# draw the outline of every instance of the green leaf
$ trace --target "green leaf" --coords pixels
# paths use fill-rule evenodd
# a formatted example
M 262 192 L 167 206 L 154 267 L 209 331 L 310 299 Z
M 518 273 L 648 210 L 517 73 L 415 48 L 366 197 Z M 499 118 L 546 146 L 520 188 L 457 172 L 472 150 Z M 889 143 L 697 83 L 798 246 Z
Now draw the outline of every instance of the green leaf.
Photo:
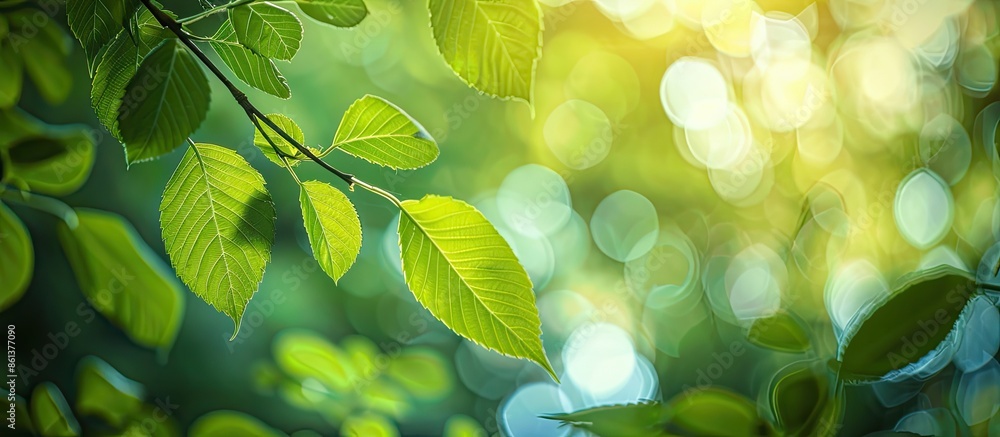
M 437 158 L 439 151 L 436 143 L 422 126 L 399 108 L 387 101 L 376 96 L 366 95 L 350 106 L 342 119 L 335 136 L 332 148 L 337 148 L 373 163 L 395 169 L 413 169 L 428 165 Z
M 286 99 L 290 97 L 290 89 L 285 79 L 271 60 L 252 51 L 238 42 L 231 21 L 225 20 L 209 43 L 222 60 L 241 81 L 255 88 L 280 98 Z
M 296 166 L 300 160 L 308 159 L 308 157 L 292 144 L 286 140 L 266 124 L 261 121 L 261 126 L 267 134 L 270 139 L 274 142 L 278 149 L 291 157 L 287 157 L 289 165 Z M 301 145 L 305 141 L 303 132 L 295 122 L 285 115 L 279 114 L 266 114 L 267 118 L 273 122 L 287 134 L 294 139 Z M 255 129 L 254 134 L 254 145 L 258 147 L 267 158 L 276 164 L 283 167 L 284 165 L 281 159 L 274 151 L 270 144 L 261 132 Z
M 360 251 L 362 239 L 362 231 L 360 221 L 353 205 L 344 193 L 328 184 L 317 181 L 308 181 L 301 184 L 300 201 L 305 229 L 315 258 L 323 270 L 336 282 L 350 269 Z
M 118 112 L 118 120 L 129 164 L 152 159 L 168 153 L 177 147 L 198 128 L 206 116 L 209 104 L 209 86 L 205 75 L 189 51 L 175 39 L 167 39 L 149 53 L 125 88 L 124 98 Z
M 367 16 L 368 12 L 367 8 L 363 0 L 296 0 L 296 1 L 303 13 L 317 21 L 339 27 L 352 27 L 357 25 Z
M 160 207 L 162 232 L 167 252 L 175 269 L 182 280 L 194 293 L 217 309 L 233 319 L 235 326 L 233 337 L 238 333 L 243 312 L 263 278 L 264 268 L 269 260 L 275 232 L 275 209 L 262 176 L 234 151 L 216 145 L 198 144 L 190 147 L 167 184 Z
M 75 411 L 80 414 L 99 417 L 106 423 L 115 428 L 121 428 L 142 410 L 144 393 L 144 388 L 141 384 L 126 378 L 105 361 L 93 356 L 89 356 L 82 359 L 77 369 L 77 395 Z
M 173 38 L 172 34 L 162 28 L 148 10 L 144 8 L 136 15 L 133 32 L 121 32 L 109 42 L 98 63 L 92 80 L 91 103 L 98 118 L 115 137 L 121 140 L 118 119 L 119 110 L 126 92 L 126 87 L 136 74 L 143 59 L 166 38 Z M 136 100 L 131 97 L 130 102 Z
M 22 63 L 16 52 L 8 41 L 0 39 L 0 77 L 4 78 L 0 83 L 0 108 L 7 108 L 16 104 L 19 100 L 23 83 L 23 69 Z
M 800 320 L 787 312 L 780 312 L 768 317 L 755 320 L 749 329 L 748 340 L 753 344 L 777 351 L 793 353 L 804 352 L 810 349 L 810 341 L 808 333 Z
M 409 200 L 402 203 L 398 230 L 403 270 L 406 282 L 418 301 L 454 332 L 487 348 L 509 356 L 530 359 L 545 369 L 554 379 L 558 380 L 542 348 L 540 323 L 530 279 L 507 243 L 481 213 L 466 203 L 447 197 L 429 195 L 418 201 Z
M 110 41 L 123 29 L 122 25 L 127 15 L 133 11 L 139 0 L 68 0 L 66 7 L 67 18 L 70 29 L 83 46 L 88 62 L 91 74 L 96 66 L 95 58 L 102 47 Z
M 745 397 L 727 390 L 714 388 L 692 390 L 677 395 L 666 405 L 670 412 L 670 427 L 685 435 L 709 435 L 723 437 L 729 436 L 736 437 L 772 434 L 770 426 L 758 416 L 756 405 Z
M 460 78 L 475 89 L 496 97 L 522 99 L 530 104 L 536 63 L 540 54 L 541 40 L 541 13 L 535 0 L 429 0 L 429 5 L 433 35 L 438 48 L 447 64 L 457 73 Z
M 188 437 L 228 437 L 233 436 L 256 437 L 281 437 L 286 435 L 257 419 L 241 412 L 221 410 L 208 413 L 195 420 L 188 431 Z
M 334 345 L 323 338 L 309 331 L 301 330 L 288 330 L 281 333 L 275 340 L 272 348 L 275 361 L 284 373 L 298 381 L 302 381 L 312 378 L 317 380 L 333 392 L 342 393 L 349 393 L 352 388 L 352 383 L 356 373 L 346 354 Z
M 172 345 L 179 329 L 184 307 L 183 296 L 179 287 L 166 265 L 141 238 L 133 227 L 120 216 L 108 212 L 86 209 L 76 209 L 78 222 L 74 228 L 61 222 L 58 231 L 60 241 L 82 291 L 94 308 L 122 330 L 134 341 L 142 346 L 167 349 Z
M 824 373 L 818 370 L 809 362 L 795 362 L 779 370 L 770 382 L 768 392 L 768 405 L 773 413 L 779 428 L 789 435 L 813 435 L 813 429 L 819 425 L 825 410 L 828 397 L 828 384 Z
M 340 435 L 344 437 L 354 437 L 358 436 L 373 437 L 399 437 L 399 432 L 395 425 L 389 420 L 383 416 L 366 412 L 361 414 L 349 417 L 345 420 L 341 429 Z
M 30 402 L 30 409 L 34 427 L 38 434 L 44 437 L 60 437 L 80 435 L 80 426 L 73 414 L 68 403 L 60 390 L 50 382 L 43 382 L 34 388 Z
M 257 2 L 230 9 L 229 16 L 238 41 L 249 49 L 262 56 L 282 60 L 291 60 L 300 47 L 303 31 L 301 23 L 292 12 L 268 2 Z
M 669 417 L 668 411 L 660 402 L 646 402 L 642 403 L 595 407 L 570 413 L 546 415 L 541 416 L 542 418 L 561 421 L 565 424 L 587 431 L 601 437 L 621 437 L 644 436 L 656 437 L 669 435 L 666 430 L 666 421 Z
M 30 236 L 25 226 L 17 216 L 4 204 L 0 202 L 0 278 L 3 278 L 3 287 L 0 287 L 0 311 L 7 309 L 19 300 L 29 285 L 32 277 L 34 266 L 34 253 Z
M 95 159 L 95 148 L 92 140 L 87 131 L 79 128 L 56 128 L 45 126 L 39 134 L 26 136 L 14 141 L 7 150 L 5 159 L 7 167 L 5 177 L 23 180 L 33 192 L 60 196 L 72 193 L 84 184 L 89 176 Z M 29 124 L 31 119 L 25 118 Z
M 954 325 L 976 288 L 974 277 L 969 273 L 947 265 L 940 265 L 933 268 L 905 275 L 898 281 L 892 293 L 861 308 L 845 330 L 838 352 L 841 376 L 852 382 L 870 382 L 879 380 L 891 372 L 898 371 L 926 356 L 949 338 Z

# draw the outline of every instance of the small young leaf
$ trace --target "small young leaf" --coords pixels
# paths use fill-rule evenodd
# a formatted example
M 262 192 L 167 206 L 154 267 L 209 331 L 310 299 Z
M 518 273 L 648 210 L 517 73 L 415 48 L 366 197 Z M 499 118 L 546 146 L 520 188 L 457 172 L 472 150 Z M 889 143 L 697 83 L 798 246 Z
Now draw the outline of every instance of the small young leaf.
M 117 116 L 129 164 L 153 159 L 170 152 L 183 143 L 187 137 L 199 127 L 207 114 L 210 89 L 204 73 L 188 50 L 175 39 L 167 39 L 149 53 L 126 87 L 124 97 Z
M 325 183 L 316 181 L 307 181 L 301 185 L 300 200 L 305 229 L 315 258 L 321 267 L 336 283 L 351 267 L 360 251 L 362 238 L 361 225 L 353 204 L 341 191 Z
M 77 436 L 81 434 L 80 426 L 61 391 L 51 382 L 43 382 L 34 388 L 30 402 L 30 407 L 34 428 L 42 436 Z
M 443 437 L 487 437 L 488 433 L 474 418 L 460 414 L 456 414 L 449 418 L 445 425 Z
M 7 309 L 19 300 L 27 288 L 31 280 L 34 266 L 34 253 L 32 243 L 26 227 L 14 213 L 2 203 L 0 203 L 0 277 L 4 283 L 0 290 L 0 311 Z
M 196 144 L 188 149 L 166 186 L 160 207 L 162 232 L 167 253 L 178 275 L 194 293 L 217 309 L 233 319 L 235 326 L 233 337 L 238 333 L 244 311 L 263 278 L 264 268 L 270 258 L 275 232 L 275 209 L 262 176 L 239 155 L 233 151 L 216 145 Z
M 60 222 L 58 232 L 60 241 L 82 291 L 94 308 L 122 330 L 134 341 L 143 346 L 167 349 L 172 345 L 180 326 L 184 306 L 183 295 L 165 263 L 150 249 L 130 224 L 118 215 L 97 210 L 77 209 L 78 224 L 74 229 Z
M 303 33 L 301 22 L 290 11 L 268 2 L 257 2 L 229 9 L 229 17 L 238 41 L 249 49 L 262 56 L 282 60 L 291 60 L 299 49 Z
M 798 319 L 792 315 L 784 312 L 780 312 L 768 317 L 755 320 L 749 329 L 748 338 L 750 342 L 759 346 L 782 352 L 796 353 L 807 351 L 810 347 L 810 340 L 806 329 Z
M 553 378 L 558 379 L 542 349 L 540 323 L 530 279 L 505 240 L 481 213 L 466 203 L 447 197 L 429 195 L 418 201 L 409 200 L 402 203 L 398 232 L 405 281 L 419 302 L 454 332 L 483 346 L 509 356 L 530 359 L 545 369 Z
M 332 147 L 337 148 L 373 163 L 395 169 L 412 169 L 422 167 L 434 161 L 439 153 L 438 146 L 421 125 L 396 106 L 385 100 L 371 95 L 366 95 L 350 106 L 344 115 L 336 133 Z
M 429 0 L 431 23 L 434 38 L 438 48 L 444 59 L 460 78 L 475 89 L 496 97 L 522 99 L 530 104 L 536 63 L 540 54 L 541 40 L 541 13 L 535 0 Z
M 118 119 L 119 110 L 126 92 L 126 87 L 135 75 L 143 59 L 166 38 L 172 35 L 162 28 L 148 10 L 143 8 L 134 21 L 135 30 L 131 32 L 121 32 L 110 41 L 103 53 L 92 78 L 91 103 L 98 118 L 115 137 L 121 140 Z M 130 102 L 134 101 L 136 96 L 132 96 Z
M 974 294 L 976 286 L 971 274 L 946 265 L 940 266 L 902 276 L 891 294 L 860 309 L 846 329 L 838 353 L 841 375 L 852 382 L 872 382 L 881 379 L 891 372 L 898 371 L 926 356 L 948 338 L 965 305 Z
M 284 331 L 275 338 L 272 348 L 275 361 L 284 373 L 297 380 L 302 381 L 312 378 L 317 380 L 330 390 L 339 393 L 347 393 L 351 391 L 353 381 L 358 375 L 345 353 L 325 339 L 309 331 L 301 330 Z
M 88 62 L 91 74 L 96 66 L 95 58 L 102 47 L 118 34 L 122 29 L 122 25 L 127 15 L 134 11 L 139 0 L 68 0 L 66 7 L 67 18 L 70 29 L 83 46 Z
M 220 27 L 210 42 L 210 44 L 222 60 L 239 79 L 250 86 L 280 98 L 286 99 L 290 97 L 290 90 L 285 79 L 271 60 L 252 51 L 239 43 L 230 21 L 226 19 Z
M 395 425 L 385 417 L 374 413 L 366 412 L 361 414 L 348 417 L 343 423 L 340 435 L 343 437 L 364 436 L 369 437 L 399 437 L 399 432 Z
M 131 418 L 141 411 L 143 404 L 144 388 L 141 384 L 126 378 L 105 361 L 93 356 L 89 356 L 82 359 L 78 366 L 77 375 L 77 395 L 75 411 L 84 416 L 95 416 L 100 418 L 106 423 L 119 429 L 126 425 Z
M 52 195 L 65 195 L 73 192 L 83 185 L 89 176 L 95 159 L 95 148 L 91 138 L 85 130 L 72 128 L 68 129 L 55 129 L 45 126 L 51 132 L 43 132 L 39 135 L 27 136 L 14 141 L 7 152 L 9 159 L 9 166 L 5 169 L 7 176 L 24 181 L 33 192 Z
M 8 41 L 0 39 L 0 77 L 4 78 L 0 83 L 0 109 L 4 108 L 8 108 L 16 104 L 19 100 L 23 83 L 23 67 L 20 58 Z
M 772 379 L 767 393 L 769 406 L 777 422 L 777 426 L 789 435 L 813 435 L 813 429 L 818 426 L 826 405 L 828 394 L 828 385 L 825 375 L 818 371 L 810 362 L 795 362 L 781 369 Z
M 302 152 L 291 143 L 286 140 L 266 124 L 261 122 L 261 126 L 268 136 L 275 144 L 279 150 L 287 155 L 289 165 L 294 166 L 298 165 L 299 161 L 307 158 Z M 303 132 L 295 122 L 287 116 L 280 114 L 267 114 L 266 117 L 276 124 L 286 133 L 302 145 L 305 141 Z M 259 148 L 267 159 L 280 166 L 284 166 L 282 161 L 260 131 L 255 129 L 254 134 L 254 145 Z
M 187 434 L 190 437 L 228 437 L 233 436 L 256 437 L 280 437 L 285 435 L 257 419 L 241 412 L 222 410 L 218 410 L 203 415 L 193 422 Z
M 666 430 L 666 426 L 669 415 L 667 410 L 660 402 L 647 402 L 643 403 L 605 406 L 591 408 L 570 413 L 546 415 L 540 417 L 553 420 L 558 420 L 601 437 L 622 437 L 641 436 L 664 437 L 669 435 Z
M 735 437 L 772 434 L 769 424 L 759 417 L 756 405 L 744 396 L 723 389 L 707 388 L 682 393 L 674 397 L 667 406 L 670 412 L 670 429 L 679 431 L 683 435 L 709 435 L 723 437 L 731 436 Z
M 303 13 L 317 21 L 339 27 L 352 27 L 357 25 L 367 16 L 368 12 L 367 8 L 363 0 L 296 0 L 296 1 Z

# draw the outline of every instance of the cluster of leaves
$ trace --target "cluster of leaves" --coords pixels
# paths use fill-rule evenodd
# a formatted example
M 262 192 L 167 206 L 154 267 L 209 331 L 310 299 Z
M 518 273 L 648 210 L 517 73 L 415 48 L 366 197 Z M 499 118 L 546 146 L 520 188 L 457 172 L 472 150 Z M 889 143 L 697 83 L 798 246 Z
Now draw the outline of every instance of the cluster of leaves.
M 362 231 L 355 208 L 345 194 L 324 181 L 300 181 L 293 168 L 303 160 L 319 164 L 353 188 L 356 184 L 385 198 L 400 208 L 399 240 L 406 283 L 420 302 L 456 333 L 503 354 L 534 360 L 556 378 L 541 346 L 539 319 L 529 278 L 505 240 L 477 209 L 451 197 L 428 195 L 422 199 L 402 201 L 325 163 L 322 157 L 337 150 L 392 169 L 416 169 L 432 163 L 439 153 L 435 140 L 402 109 L 379 97 L 365 95 L 348 108 L 330 145 L 321 150 L 305 146 L 305 135 L 288 116 L 261 113 L 199 48 L 199 42 L 211 47 L 234 75 L 248 85 L 284 99 L 292 94 L 274 61 L 291 61 L 301 46 L 304 28 L 295 13 L 274 3 L 254 0 L 237 0 L 182 19 L 151 0 L 70 0 L 67 5 L 68 24 L 85 51 L 93 83 L 91 101 L 99 120 L 123 144 L 128 165 L 158 158 L 188 143 L 187 151 L 163 191 L 160 219 L 166 250 L 178 276 L 194 293 L 235 321 L 234 338 L 248 303 L 259 286 L 272 249 L 275 229 L 275 208 L 262 175 L 234 151 L 220 145 L 197 143 L 190 138 L 206 117 L 211 95 L 205 67 L 224 84 L 255 126 L 255 142 L 275 164 L 285 167 L 299 185 L 302 216 L 315 259 L 335 282 L 352 266 L 361 248 Z M 460 77 L 475 88 L 498 97 L 530 100 L 534 66 L 540 49 L 540 10 L 534 0 L 503 1 L 429 1 L 432 31 L 442 56 Z M 324 23 L 345 27 L 357 25 L 368 13 L 362 0 L 296 0 L 303 14 Z M 193 35 L 186 25 L 218 13 L 225 17 L 212 36 Z
M 81 126 L 56 126 L 48 125 L 15 108 L 0 110 L 0 168 L 4 169 L 0 182 L 0 197 L 6 201 L 28 205 L 53 213 L 62 220 L 57 227 L 60 242 L 74 272 L 80 289 L 94 308 L 140 345 L 167 350 L 175 339 L 183 312 L 183 296 L 180 287 L 165 264 L 139 236 L 136 230 L 120 216 L 91 209 L 74 209 L 49 196 L 66 195 L 76 190 L 87 180 L 94 162 L 94 140 L 91 131 Z M 0 310 L 8 308 L 19 300 L 29 285 L 34 268 L 34 251 L 28 230 L 11 209 L 0 203 L 0 262 L 0 273 L 6 285 L 0 290 Z
M 71 38 L 54 22 L 53 17 L 58 11 L 54 3 L 43 9 L 22 6 L 27 0 L 0 0 L 0 14 L 0 75 L 3 79 L 0 83 L 0 108 L 10 108 L 16 104 L 21 96 L 25 75 L 31 78 L 40 95 L 48 102 L 54 104 L 62 102 L 67 98 L 72 86 L 71 74 L 64 60 L 71 50 Z
M 384 352 L 365 336 L 348 336 L 335 345 L 311 331 L 292 330 L 284 332 L 274 339 L 272 350 L 275 361 L 259 363 L 255 369 L 257 389 L 267 394 L 278 394 L 292 405 L 317 412 L 332 425 L 340 428 L 343 435 L 351 435 L 349 430 L 361 423 L 370 423 L 385 431 L 375 433 L 363 433 L 359 435 L 399 435 L 393 421 L 407 417 L 418 410 L 421 405 L 440 401 L 450 393 L 455 383 L 448 363 L 434 351 L 420 346 L 403 346 Z
M 125 377 L 110 365 L 97 357 L 87 356 L 78 363 L 76 377 L 76 402 L 72 407 L 62 392 L 54 383 L 46 382 L 36 385 L 31 395 L 30 404 L 16 394 L 17 414 L 24 416 L 17 419 L 18 426 L 25 426 L 28 431 L 41 436 L 81 436 L 81 420 L 88 424 L 87 429 L 99 430 L 112 435 L 165 437 L 180 436 L 179 427 L 173 417 L 172 404 L 150 398 L 143 385 Z

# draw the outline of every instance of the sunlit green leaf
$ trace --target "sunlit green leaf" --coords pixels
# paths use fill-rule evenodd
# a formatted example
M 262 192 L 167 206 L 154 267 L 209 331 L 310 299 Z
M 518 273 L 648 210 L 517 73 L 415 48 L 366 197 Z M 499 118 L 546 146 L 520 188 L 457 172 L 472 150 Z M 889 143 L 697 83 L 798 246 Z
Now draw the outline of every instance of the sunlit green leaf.
M 865 305 L 845 329 L 843 340 L 838 351 L 841 377 L 853 382 L 863 382 L 879 380 L 889 373 L 903 368 L 921 359 L 940 345 L 948 337 L 967 302 L 974 294 L 976 287 L 972 274 L 947 265 L 940 265 L 930 269 L 909 274 L 900 278 L 891 294 Z
M 367 16 L 368 12 L 367 8 L 363 0 L 295 0 L 304 14 L 318 21 L 340 27 L 352 27 L 358 24 Z
M 38 434 L 44 437 L 63 437 L 80 435 L 80 426 L 73 414 L 68 403 L 60 390 L 53 384 L 49 382 L 43 382 L 34 388 L 30 402 L 30 410 L 33 422 L 34 428 Z
M 241 412 L 224 410 L 220 410 L 205 414 L 194 421 L 187 433 L 188 437 L 228 437 L 233 436 L 256 437 L 280 437 L 286 435 L 257 419 Z
M 66 7 L 67 18 L 70 29 L 83 46 L 91 71 L 96 66 L 94 60 L 100 49 L 120 32 L 126 16 L 134 10 L 138 0 L 68 0 Z
M 19 57 L 9 42 L 4 40 L 0 39 L 0 77 L 5 78 L 0 81 L 0 108 L 7 108 L 16 104 L 19 100 L 23 83 L 23 65 Z
M 535 0 L 429 0 L 432 32 L 437 46 L 448 65 L 467 83 L 475 89 L 496 97 L 522 99 L 530 104 L 536 63 L 540 53 L 541 41 L 541 13 Z
M 810 348 L 810 341 L 808 333 L 800 320 L 788 313 L 781 312 L 768 317 L 755 320 L 749 329 L 748 340 L 753 344 L 781 352 L 804 352 Z
M 302 26 L 297 17 L 288 10 L 268 2 L 257 2 L 230 9 L 229 16 L 238 41 L 248 48 L 261 56 L 283 60 L 291 60 L 299 49 L 303 33 Z
M 317 181 L 308 181 L 301 184 L 300 201 L 305 229 L 315 258 L 323 270 L 336 282 L 350 269 L 360 251 L 362 239 L 361 224 L 353 205 L 344 193 L 328 184 Z
M 487 432 L 476 420 L 464 415 L 458 414 L 450 417 L 446 423 L 443 437 L 487 437 Z
M 128 83 L 118 115 L 121 136 L 124 141 L 128 163 L 135 163 L 156 158 L 171 151 L 183 143 L 187 137 L 197 129 L 206 116 L 209 104 L 209 87 L 207 79 L 197 62 L 187 49 L 175 39 L 167 39 L 146 56 L 135 75 Z
M 780 370 L 772 379 L 767 392 L 769 406 L 777 422 L 777 426 L 789 435 L 810 435 L 822 417 L 825 408 L 828 395 L 828 385 L 824 374 L 817 370 L 810 362 L 797 362 L 789 365 Z
M 241 44 L 237 40 L 235 32 L 230 21 L 226 19 L 220 27 L 210 42 L 210 44 L 222 60 L 238 78 L 250 86 L 275 96 L 286 99 L 290 97 L 290 90 L 285 79 L 271 60 L 252 51 Z
M 74 228 L 60 222 L 59 229 L 60 241 L 82 291 L 94 308 L 122 330 L 134 341 L 142 346 L 168 349 L 173 343 L 182 319 L 184 304 L 180 288 L 166 264 L 146 244 L 131 225 L 118 215 L 90 209 L 76 209 L 78 222 Z
M 78 366 L 77 375 L 77 395 L 75 407 L 75 411 L 80 414 L 100 417 L 104 422 L 116 428 L 121 428 L 128 423 L 129 419 L 140 412 L 143 405 L 144 389 L 141 384 L 126 378 L 105 361 L 93 356 L 83 358 Z
M 678 430 L 682 435 L 709 435 L 723 437 L 731 436 L 735 437 L 765 435 L 771 434 L 770 426 L 758 416 L 756 405 L 743 396 L 724 389 L 709 388 L 687 391 L 676 396 L 666 405 L 670 412 L 670 429 Z
M 395 425 L 390 421 L 384 417 L 376 414 L 365 413 L 365 414 L 349 417 L 342 426 L 340 435 L 344 437 L 356 437 L 360 436 L 371 437 L 399 437 L 399 432 Z
M 343 393 L 350 391 L 352 379 L 354 375 L 353 367 L 344 353 L 335 346 L 324 339 L 308 331 L 296 330 L 281 333 L 275 340 L 273 346 L 273 354 L 278 365 L 286 374 L 300 381 L 310 378 L 317 379 L 332 391 Z
M 530 359 L 548 371 L 554 379 L 558 379 L 542 349 L 540 323 L 530 280 L 508 244 L 479 211 L 467 204 L 449 197 L 426 196 L 420 201 L 409 200 L 402 203 L 398 230 L 405 281 L 419 302 L 453 331 L 485 347 L 513 357 Z
M 166 38 L 172 35 L 161 27 L 149 11 L 143 8 L 134 21 L 135 30 L 131 32 L 121 32 L 111 40 L 102 55 L 92 78 L 91 103 L 98 118 L 115 137 L 121 139 L 118 120 L 119 111 L 126 91 L 126 87 L 135 75 L 143 59 Z M 130 96 L 129 104 L 133 105 L 137 96 Z
M 27 288 L 31 280 L 34 268 L 34 251 L 29 234 L 25 226 L 13 212 L 2 203 L 0 203 L 0 278 L 3 278 L 3 287 L 0 287 L 0 311 L 8 308 L 19 300 Z
M 371 95 L 366 95 L 351 105 L 345 114 L 339 126 L 332 146 L 376 164 L 396 169 L 410 169 L 422 167 L 434 161 L 439 153 L 437 145 L 421 125 L 396 106 L 385 100 Z
M 544 415 L 540 417 L 552 420 L 558 420 L 601 437 L 620 437 L 643 436 L 658 437 L 671 435 L 666 432 L 666 421 L 669 415 L 664 406 L 656 401 L 646 403 L 628 404 L 596 407 L 565 414 Z
M 275 209 L 261 175 L 234 151 L 216 145 L 198 144 L 189 148 L 166 186 L 160 208 L 162 232 L 167 252 L 178 275 L 193 292 L 218 310 L 232 318 L 235 323 L 234 337 L 238 333 L 244 310 L 263 278 L 264 268 L 269 260 L 275 232 Z
M 58 129 L 48 127 L 38 134 L 21 138 L 11 143 L 5 155 L 7 165 L 5 177 L 16 178 L 24 182 L 34 192 L 53 195 L 65 195 L 75 191 L 85 183 L 92 169 L 95 157 L 95 148 L 92 140 L 85 130 L 74 128 L 62 128 Z
M 286 158 L 290 166 L 296 166 L 300 160 L 308 158 L 297 148 L 264 123 L 261 121 L 261 126 L 280 151 L 286 154 Z M 267 118 L 273 122 L 287 134 L 294 139 L 301 145 L 305 141 L 303 132 L 295 122 L 287 116 L 280 114 L 266 114 Z M 268 159 L 280 166 L 284 166 L 282 160 L 274 151 L 270 144 L 264 136 L 259 130 L 255 130 L 254 135 L 254 145 L 259 148 Z

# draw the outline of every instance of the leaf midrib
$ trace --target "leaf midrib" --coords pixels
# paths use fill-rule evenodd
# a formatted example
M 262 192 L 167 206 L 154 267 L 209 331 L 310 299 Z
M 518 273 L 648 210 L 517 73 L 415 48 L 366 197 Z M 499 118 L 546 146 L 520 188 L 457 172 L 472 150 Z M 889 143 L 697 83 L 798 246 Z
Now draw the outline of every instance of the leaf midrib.
M 200 167 L 204 176 L 206 188 L 206 196 L 208 197 L 211 220 L 215 228 L 214 236 L 213 240 L 217 240 L 221 251 L 221 256 L 226 272 L 225 277 L 228 283 L 228 293 L 226 293 L 230 301 L 231 309 L 235 309 L 236 306 L 232 291 L 233 286 L 230 273 L 231 271 L 228 260 L 228 255 L 225 245 L 221 236 L 221 228 L 218 222 L 214 198 L 212 194 L 212 184 L 211 184 L 208 171 L 205 165 L 200 152 L 196 146 L 192 145 L 194 151 Z M 216 289 L 216 299 L 222 287 Z M 237 321 L 237 328 L 240 322 Z

